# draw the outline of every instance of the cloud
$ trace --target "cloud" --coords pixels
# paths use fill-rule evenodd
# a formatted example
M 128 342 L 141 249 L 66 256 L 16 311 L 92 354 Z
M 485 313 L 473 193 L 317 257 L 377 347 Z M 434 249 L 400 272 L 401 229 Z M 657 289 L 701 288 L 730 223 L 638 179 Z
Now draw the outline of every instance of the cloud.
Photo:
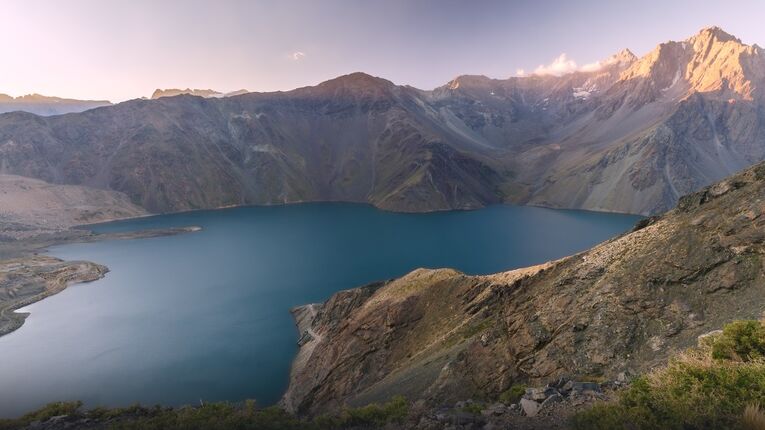
M 299 61 L 303 59 L 306 55 L 304 52 L 300 51 L 294 51 L 290 56 L 290 58 L 294 61 Z
M 599 70 L 603 68 L 604 65 L 608 65 L 603 62 L 598 61 L 598 62 L 591 63 L 583 65 L 579 70 L 585 72 L 594 72 Z
M 573 60 L 568 58 L 566 53 L 562 53 L 548 65 L 539 65 L 534 72 L 535 75 L 550 75 L 559 76 L 577 71 L 578 69 L 576 62 Z
M 526 73 L 524 69 L 519 68 L 519 69 L 516 70 L 516 76 L 521 77 L 526 76 Z

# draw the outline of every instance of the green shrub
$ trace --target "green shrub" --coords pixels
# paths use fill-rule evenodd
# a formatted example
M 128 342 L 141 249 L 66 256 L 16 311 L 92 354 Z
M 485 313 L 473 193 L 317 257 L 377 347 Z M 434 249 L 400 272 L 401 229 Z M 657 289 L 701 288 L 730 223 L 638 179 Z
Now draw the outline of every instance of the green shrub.
M 527 387 L 523 384 L 514 384 L 507 390 L 500 394 L 499 399 L 502 403 L 510 404 L 519 402 L 522 397 L 525 393 Z
M 719 336 L 713 341 L 712 350 L 712 357 L 719 360 L 732 360 L 749 361 L 759 359 L 765 357 L 765 328 L 761 322 L 749 320 L 731 322 L 723 328 L 723 334 Z

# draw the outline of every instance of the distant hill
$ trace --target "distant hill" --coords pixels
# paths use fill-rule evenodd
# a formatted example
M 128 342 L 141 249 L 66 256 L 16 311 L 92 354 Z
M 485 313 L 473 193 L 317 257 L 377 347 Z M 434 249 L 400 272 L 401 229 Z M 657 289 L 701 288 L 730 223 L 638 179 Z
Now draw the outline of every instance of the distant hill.
M 187 94 L 188 95 L 198 96 L 207 98 L 214 97 L 218 98 L 221 97 L 227 97 L 245 94 L 249 91 L 243 89 L 227 93 L 224 93 L 210 89 L 191 89 L 187 88 L 185 89 L 157 89 L 152 93 L 151 99 L 157 99 L 163 97 L 170 97 Z
M 26 95 L 14 98 L 5 94 L 0 94 L 0 113 L 16 111 L 22 111 L 32 113 L 43 116 L 48 116 L 79 112 L 99 107 L 112 105 L 111 102 L 104 100 L 79 100 L 45 96 L 37 94 Z
M 116 219 L 140 216 L 147 214 L 143 209 L 131 203 L 126 195 L 121 193 L 80 186 L 50 184 L 40 180 L 11 175 L 0 174 L 0 237 L 0 241 L 30 237 L 43 233 L 57 231 L 77 225 L 94 223 Z

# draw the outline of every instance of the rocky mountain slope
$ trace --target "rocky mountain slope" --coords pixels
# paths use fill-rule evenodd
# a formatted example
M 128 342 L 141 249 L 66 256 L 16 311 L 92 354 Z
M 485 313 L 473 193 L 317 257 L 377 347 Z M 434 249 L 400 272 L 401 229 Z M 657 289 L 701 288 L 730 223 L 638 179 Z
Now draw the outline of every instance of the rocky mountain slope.
M 58 115 L 68 113 L 81 112 L 93 108 L 112 105 L 109 101 L 101 100 L 79 100 L 45 96 L 37 94 L 33 94 L 16 97 L 12 97 L 5 94 L 0 94 L 0 113 L 19 111 L 28 112 L 44 116 Z
M 765 55 L 760 47 L 746 45 L 714 26 L 682 42 L 666 42 L 640 59 L 626 49 L 587 69 L 561 76 L 537 75 L 500 80 L 479 76 L 462 76 L 433 91 L 423 91 L 357 72 L 316 85 L 285 92 L 246 94 L 221 98 L 201 98 L 188 95 L 125 102 L 115 106 L 61 117 L 43 118 L 21 113 L 0 115 L 0 171 L 63 184 L 75 184 L 123 192 L 149 212 L 163 212 L 243 204 L 273 204 L 315 200 L 367 202 L 384 209 L 403 211 L 467 209 L 500 202 L 651 214 L 669 209 L 683 196 L 765 158 Z
M 294 310 L 302 334 L 300 352 L 293 366 L 290 385 L 282 403 L 291 411 L 312 414 L 347 405 L 359 405 L 401 394 L 434 406 L 469 398 L 494 398 L 518 382 L 538 386 L 564 376 L 585 380 L 603 378 L 614 380 L 652 368 L 672 354 L 694 344 L 698 336 L 719 328 L 729 320 L 760 317 L 765 305 L 765 162 L 712 186 L 682 198 L 676 208 L 662 216 L 641 221 L 632 232 L 606 242 L 585 252 L 543 265 L 486 276 L 468 276 L 450 269 L 419 269 L 399 279 L 337 293 L 325 303 Z

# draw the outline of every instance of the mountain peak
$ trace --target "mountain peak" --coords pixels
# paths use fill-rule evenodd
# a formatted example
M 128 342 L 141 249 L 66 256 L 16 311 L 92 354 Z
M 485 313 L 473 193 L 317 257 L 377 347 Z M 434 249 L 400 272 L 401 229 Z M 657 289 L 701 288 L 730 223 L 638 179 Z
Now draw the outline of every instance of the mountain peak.
M 374 87 L 381 86 L 386 87 L 395 85 L 393 83 L 385 79 L 362 72 L 353 72 L 321 83 L 320 85 L 333 86 L 340 86 L 357 88 L 362 87 Z
M 639 58 L 629 49 L 625 48 L 610 57 L 607 62 L 615 63 L 630 64 Z
M 394 83 L 385 79 L 367 74 L 362 72 L 356 72 L 344 75 L 323 82 L 314 88 L 320 91 L 345 91 L 360 92 L 364 93 L 371 92 L 378 94 L 386 93 L 396 85 Z
M 715 26 L 710 26 L 702 29 L 695 35 L 691 37 L 688 41 L 692 42 L 700 40 L 709 41 L 715 41 L 724 42 L 733 41 L 741 43 L 741 40 L 723 30 L 721 27 Z
M 693 92 L 709 93 L 726 100 L 735 99 L 748 100 L 765 96 L 762 88 L 765 75 L 765 61 L 759 53 L 759 49 L 745 44 L 739 39 L 716 26 L 703 28 L 696 34 L 682 42 L 670 41 L 662 44 L 636 62 L 621 75 L 620 81 L 628 81 L 638 78 L 648 83 L 641 99 L 652 100 L 661 97 L 684 97 Z
M 171 97 L 180 95 L 185 94 L 203 97 L 207 98 L 212 97 L 221 97 L 225 95 L 220 92 L 210 89 L 194 89 L 188 88 L 184 89 L 172 88 L 170 89 L 157 89 L 152 93 L 151 99 L 157 99 L 163 97 Z

